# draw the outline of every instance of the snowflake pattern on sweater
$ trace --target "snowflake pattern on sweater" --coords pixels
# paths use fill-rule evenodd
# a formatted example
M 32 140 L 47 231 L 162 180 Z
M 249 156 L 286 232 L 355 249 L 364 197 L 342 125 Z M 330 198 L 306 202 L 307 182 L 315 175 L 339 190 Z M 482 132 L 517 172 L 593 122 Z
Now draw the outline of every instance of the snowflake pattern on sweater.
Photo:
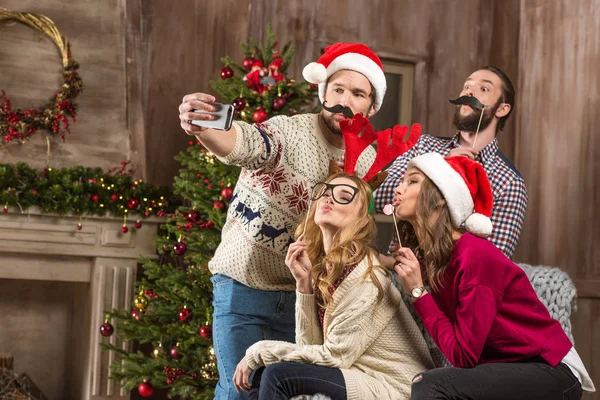
M 211 273 L 226 275 L 252 288 L 263 290 L 295 290 L 295 282 L 284 261 L 288 246 L 294 241 L 293 234 L 308 210 L 310 191 L 317 182 L 325 180 L 329 174 L 329 160 L 341 160 L 345 151 L 332 146 L 323 135 L 319 126 L 319 114 L 304 114 L 291 117 L 277 116 L 261 124 L 252 125 L 235 121 L 236 143 L 231 154 L 219 158 L 222 162 L 243 167 L 229 206 L 226 222 L 223 228 L 221 241 L 209 266 Z M 358 176 L 364 176 L 375 158 L 375 150 L 369 146 L 361 155 L 358 162 Z

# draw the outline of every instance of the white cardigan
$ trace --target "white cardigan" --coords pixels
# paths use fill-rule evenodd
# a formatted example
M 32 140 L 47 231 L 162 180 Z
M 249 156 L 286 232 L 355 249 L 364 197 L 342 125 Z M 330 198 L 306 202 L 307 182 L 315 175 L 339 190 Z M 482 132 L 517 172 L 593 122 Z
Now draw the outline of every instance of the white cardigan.
M 341 369 L 345 380 L 348 400 L 378 399 L 376 400 L 410 398 L 411 379 L 418 373 L 435 367 L 422 335 L 402 300 L 388 273 L 381 268 L 375 267 L 376 275 L 384 291 L 382 300 L 377 302 L 378 290 L 366 273 L 368 265 L 364 259 L 341 284 L 334 293 L 333 300 L 325 312 L 323 331 L 318 321 L 315 296 L 297 293 L 296 310 L 296 344 L 279 341 L 259 341 L 247 350 L 245 359 L 249 367 L 253 370 L 279 362 L 287 361 L 306 363 Z M 379 263 L 373 258 L 374 265 Z

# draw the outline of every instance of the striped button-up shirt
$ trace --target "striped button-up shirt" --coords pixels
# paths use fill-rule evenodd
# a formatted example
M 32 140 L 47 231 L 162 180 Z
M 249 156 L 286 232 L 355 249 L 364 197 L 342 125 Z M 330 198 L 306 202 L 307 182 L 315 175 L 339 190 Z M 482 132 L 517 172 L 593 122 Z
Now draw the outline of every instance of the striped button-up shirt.
M 490 181 L 493 193 L 494 203 L 491 218 L 493 226 L 493 232 L 488 239 L 493 243 L 510 259 L 513 255 L 522 227 L 527 204 L 527 193 L 524 181 L 519 172 L 505 156 L 499 151 L 497 139 L 494 140 L 480 151 L 475 160 L 481 164 L 486 172 Z M 387 170 L 389 174 L 386 180 L 375 193 L 376 208 L 380 213 L 385 205 L 392 202 L 394 189 L 400 184 L 405 173 L 409 162 L 414 157 L 430 152 L 436 152 L 446 157 L 453 148 L 461 147 L 458 142 L 459 134 L 451 138 L 436 137 L 425 134 L 420 137 L 416 145 L 403 155 L 397 158 Z

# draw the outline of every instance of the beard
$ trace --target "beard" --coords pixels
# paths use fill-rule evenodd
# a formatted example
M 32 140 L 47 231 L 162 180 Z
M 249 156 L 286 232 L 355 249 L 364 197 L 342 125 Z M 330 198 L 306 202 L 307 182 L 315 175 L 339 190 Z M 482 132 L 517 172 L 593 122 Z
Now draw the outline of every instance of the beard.
M 320 115 L 322 121 L 329 130 L 336 135 L 342 135 L 342 132 L 340 126 L 339 128 L 339 124 L 334 121 L 334 114 L 327 112 L 321 112 Z
M 474 112 L 466 116 L 462 116 L 460 112 L 462 105 L 457 106 L 453 120 L 453 125 L 460 131 L 475 133 L 479 124 L 479 131 L 486 129 L 494 119 L 495 114 L 502 102 L 501 97 L 495 105 L 489 108 L 484 108 L 483 118 L 480 116 L 480 112 Z M 481 123 L 479 123 L 480 118 L 481 118 Z

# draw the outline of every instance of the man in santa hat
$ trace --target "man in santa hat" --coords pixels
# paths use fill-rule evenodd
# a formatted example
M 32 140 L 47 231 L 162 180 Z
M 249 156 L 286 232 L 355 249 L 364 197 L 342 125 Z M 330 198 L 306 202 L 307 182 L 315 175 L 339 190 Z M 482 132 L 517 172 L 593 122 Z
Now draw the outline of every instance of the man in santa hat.
M 474 71 L 465 81 L 460 96 L 475 97 L 484 107 L 478 108 L 463 104 L 457 104 L 453 122 L 458 131 L 452 138 L 422 135 L 414 147 L 395 160 L 388 170 L 388 177 L 375 193 L 377 211 L 381 211 L 385 205 L 392 202 L 394 188 L 400 184 L 407 169 L 408 164 L 414 157 L 431 152 L 436 152 L 446 157 L 463 155 L 480 163 L 489 177 L 492 187 L 494 204 L 491 219 L 494 228 L 489 240 L 509 258 L 513 255 L 522 228 L 527 202 L 527 193 L 524 181 L 519 172 L 513 165 L 499 150 L 497 135 L 503 128 L 508 118 L 514 109 L 515 90 L 507 75 L 497 67 L 487 66 Z
M 324 110 L 317 114 L 275 117 L 263 123 L 252 124 L 236 121 L 229 131 L 209 129 L 191 124 L 192 120 L 210 120 L 211 116 L 193 110 L 213 111 L 214 96 L 202 92 L 185 95 L 179 109 L 181 126 L 188 135 L 194 136 L 222 162 L 242 167 L 222 233 L 222 239 L 209 266 L 213 288 L 213 338 L 220 378 L 215 393 L 217 399 L 243 399 L 247 394 L 235 392 L 232 379 L 237 363 L 244 357 L 246 349 L 262 338 L 294 342 L 295 281 L 285 264 L 286 249 L 293 240 L 293 234 L 307 210 L 311 188 L 318 182 L 327 179 L 329 160 L 342 160 L 344 153 L 344 143 L 339 124 L 345 117 L 342 112 L 335 113 Z M 340 105 L 366 117 L 373 116 L 381 106 L 386 90 L 386 83 L 381 60 L 364 44 L 338 43 L 326 48 L 319 60 L 306 66 L 302 73 L 308 81 L 318 85 L 319 99 L 328 107 Z M 373 162 L 375 151 L 369 146 L 358 160 L 358 174 L 364 175 Z

